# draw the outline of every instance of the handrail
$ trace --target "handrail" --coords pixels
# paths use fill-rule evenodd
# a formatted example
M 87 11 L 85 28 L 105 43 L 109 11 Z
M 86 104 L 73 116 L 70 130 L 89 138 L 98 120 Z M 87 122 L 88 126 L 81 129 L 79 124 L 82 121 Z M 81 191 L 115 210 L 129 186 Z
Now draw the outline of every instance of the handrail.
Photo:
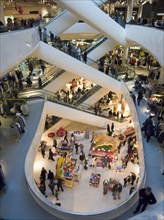
M 107 40 L 108 40 L 108 38 L 104 36 L 100 37 L 99 39 L 97 39 L 95 44 L 93 45 L 92 45 L 82 52 L 82 54 L 85 52 L 90 53 L 92 51 L 101 44 Z
M 65 72 L 65 70 L 58 68 L 56 71 L 51 74 L 46 78 L 42 81 L 42 86 L 44 87 L 54 80 Z
M 47 98 L 48 100 L 56 103 L 59 104 L 75 109 L 86 112 L 87 113 L 94 114 L 95 116 L 95 114 L 92 110 L 81 108 L 83 107 L 82 105 L 78 106 L 76 106 L 67 102 L 66 104 L 66 102 L 62 102 L 57 99 L 54 94 L 54 93 L 44 90 L 46 93 L 47 94 Z M 102 114 L 101 115 L 97 115 L 97 116 L 105 118 L 113 121 L 119 122 L 121 123 L 126 121 L 123 119 L 117 119 L 114 117 L 108 117 Z M 92 106 L 89 107 L 92 108 Z
M 89 89 L 83 96 L 76 100 L 75 104 L 76 106 L 82 104 L 82 102 L 88 98 L 103 87 L 100 87 L 102 86 L 96 85 L 94 86 L 92 87 L 94 88 Z

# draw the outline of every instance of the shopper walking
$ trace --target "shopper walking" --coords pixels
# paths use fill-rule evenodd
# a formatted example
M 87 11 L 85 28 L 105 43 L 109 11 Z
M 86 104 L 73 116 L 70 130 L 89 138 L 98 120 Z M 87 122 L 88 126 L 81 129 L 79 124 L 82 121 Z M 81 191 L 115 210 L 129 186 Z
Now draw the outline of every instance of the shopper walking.
M 136 181 L 136 174 L 132 172 L 130 173 L 132 173 L 131 178 L 131 184 L 133 187 L 134 184 L 135 179 Z
M 41 180 L 40 185 L 38 187 L 41 193 L 46 197 L 47 197 L 46 192 L 46 188 L 45 181 Z
M 49 155 L 48 159 L 54 161 L 55 161 L 53 157 L 53 153 L 51 149 L 49 149 Z
M 122 191 L 122 185 L 123 184 L 119 183 L 117 185 L 117 194 L 119 201 L 121 198 L 121 196 L 120 195 Z
M 113 133 L 114 131 L 114 123 L 112 121 L 111 130 Z
M 139 202 L 137 206 L 135 211 L 132 213 L 134 214 L 138 213 L 140 210 L 140 208 L 142 213 L 146 208 L 149 203 L 151 205 L 156 203 L 157 201 L 155 197 L 152 192 L 151 188 L 149 187 L 146 188 L 143 188 L 139 190 Z
M 50 180 L 50 184 L 49 182 L 48 186 L 50 189 L 52 193 L 52 195 L 56 195 L 54 194 L 55 184 L 54 180 L 53 179 L 51 182 Z
M 64 180 L 60 178 L 58 178 L 57 185 L 58 192 L 61 188 L 61 191 L 64 191 L 63 186 L 63 182 Z
M 139 106 L 141 101 L 143 98 L 143 94 L 142 90 L 139 90 L 137 99 L 138 103 L 138 107 Z
M 39 88 L 42 88 L 42 80 L 40 76 L 38 79 L 38 84 Z
M 45 156 L 45 146 L 42 146 L 41 148 L 41 152 L 43 159 Z
M 109 181 L 108 180 L 104 180 L 103 183 L 103 194 L 106 195 L 109 189 Z
M 47 177 L 50 182 L 53 182 L 54 180 L 54 174 L 50 169 L 47 176 Z
M 43 166 L 42 168 L 40 176 L 40 179 L 44 181 L 46 180 L 47 171 Z

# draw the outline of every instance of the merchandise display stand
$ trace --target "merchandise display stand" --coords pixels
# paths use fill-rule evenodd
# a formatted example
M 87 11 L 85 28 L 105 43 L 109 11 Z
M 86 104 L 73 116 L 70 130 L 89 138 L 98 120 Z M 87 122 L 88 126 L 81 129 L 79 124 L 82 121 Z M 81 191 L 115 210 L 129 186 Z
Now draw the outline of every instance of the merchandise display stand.
M 64 179 L 64 185 L 68 187 L 73 187 L 74 183 L 78 183 L 80 179 L 81 175 L 82 167 L 81 165 L 77 164 L 77 160 L 76 160 L 72 158 L 72 154 L 68 154 L 66 157 L 66 159 L 65 164 L 64 162 L 60 170 L 60 177 Z
M 100 182 L 101 174 L 93 173 L 92 173 L 89 181 L 90 186 L 97 187 L 98 187 Z

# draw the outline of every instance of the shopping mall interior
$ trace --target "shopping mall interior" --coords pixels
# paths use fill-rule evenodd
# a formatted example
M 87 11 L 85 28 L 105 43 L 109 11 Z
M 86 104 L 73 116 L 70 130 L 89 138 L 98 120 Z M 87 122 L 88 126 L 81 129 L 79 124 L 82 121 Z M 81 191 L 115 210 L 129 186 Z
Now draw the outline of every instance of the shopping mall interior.
M 56 1 L 49 0 L 43 1 L 20 0 L 16 1 L 0 0 L 0 42 L 1 46 L 0 75 L 0 216 L 2 220 L 17 219 L 25 220 L 90 219 L 116 220 L 131 219 L 137 220 L 144 219 L 164 219 L 163 205 L 164 199 L 163 183 L 164 173 L 164 30 L 164 5 L 162 0 L 117 0 L 66 1 L 62 0 Z M 139 191 L 150 186 L 156 200 L 153 204 L 147 203 L 146 210 L 135 211 L 139 201 Z

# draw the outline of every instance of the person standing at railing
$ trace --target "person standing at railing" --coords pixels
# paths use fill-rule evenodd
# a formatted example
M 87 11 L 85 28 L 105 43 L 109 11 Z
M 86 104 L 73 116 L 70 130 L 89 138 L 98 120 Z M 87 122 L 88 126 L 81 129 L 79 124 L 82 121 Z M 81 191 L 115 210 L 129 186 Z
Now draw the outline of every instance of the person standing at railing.
M 49 34 L 50 38 L 50 42 L 54 42 L 54 35 L 50 30 L 49 32 L 50 36 Z
M 44 28 L 42 34 L 42 38 L 43 42 L 47 43 L 47 30 L 48 29 Z
M 84 63 L 87 63 L 87 51 L 85 51 L 82 56 Z
M 79 47 L 77 47 L 77 59 L 81 61 L 81 48 Z
M 38 79 L 38 84 L 39 88 L 42 88 L 42 80 L 40 76 Z

